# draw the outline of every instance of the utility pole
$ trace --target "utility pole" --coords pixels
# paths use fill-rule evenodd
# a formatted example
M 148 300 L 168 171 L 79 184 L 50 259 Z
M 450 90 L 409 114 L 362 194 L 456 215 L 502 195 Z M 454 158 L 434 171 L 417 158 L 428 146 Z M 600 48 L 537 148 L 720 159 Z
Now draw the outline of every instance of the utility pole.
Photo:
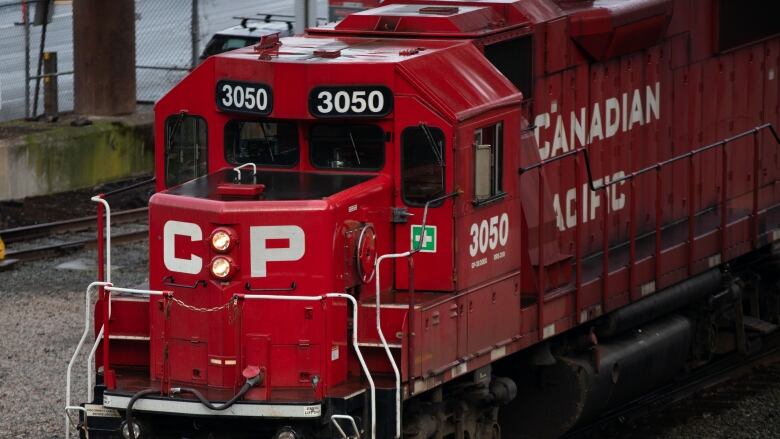
M 135 0 L 73 0 L 73 8 L 75 113 L 91 115 L 115 115 L 133 113 L 136 108 Z
M 306 28 L 316 26 L 318 21 L 317 18 L 317 4 L 316 0 L 295 0 L 295 30 L 296 34 L 302 34 Z
M 200 53 L 199 50 L 199 11 L 198 0 L 192 0 L 191 7 L 191 23 L 190 27 L 191 35 L 191 68 L 193 69 L 198 66 Z

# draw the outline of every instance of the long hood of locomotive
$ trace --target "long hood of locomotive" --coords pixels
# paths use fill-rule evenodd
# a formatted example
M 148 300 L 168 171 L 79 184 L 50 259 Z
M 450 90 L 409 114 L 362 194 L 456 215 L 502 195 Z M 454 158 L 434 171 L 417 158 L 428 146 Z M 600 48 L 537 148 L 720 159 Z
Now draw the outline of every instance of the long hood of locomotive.
M 192 291 L 205 288 L 222 290 L 226 293 L 257 291 L 261 293 L 306 294 L 340 291 L 345 289 L 345 267 L 344 240 L 345 228 L 352 222 L 388 222 L 388 207 L 390 195 L 389 183 L 384 176 L 354 176 L 358 183 L 332 195 L 314 199 L 276 200 L 221 200 L 184 195 L 176 190 L 156 194 L 150 201 L 150 286 L 161 289 Z M 233 230 L 236 242 L 227 252 L 218 252 L 212 248 L 209 237 L 218 228 Z M 228 280 L 219 280 L 211 274 L 211 261 L 218 257 L 228 257 L 238 269 Z M 378 212 L 387 213 L 380 219 Z M 383 225 L 375 224 L 381 230 Z

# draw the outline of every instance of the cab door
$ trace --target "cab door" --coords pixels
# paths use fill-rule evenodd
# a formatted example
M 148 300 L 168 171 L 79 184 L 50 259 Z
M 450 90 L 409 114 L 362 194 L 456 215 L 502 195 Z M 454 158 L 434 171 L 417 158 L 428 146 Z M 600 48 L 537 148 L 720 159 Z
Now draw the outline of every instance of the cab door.
M 414 287 L 416 291 L 454 291 L 453 270 L 454 265 L 453 244 L 453 201 L 451 197 L 439 199 L 452 192 L 452 152 L 453 138 L 451 128 L 440 119 L 429 115 L 429 110 L 412 98 L 400 98 L 398 108 L 405 104 L 405 111 L 396 111 L 396 147 L 397 179 L 394 212 L 395 251 L 399 253 L 409 251 L 413 245 L 421 248 L 414 256 Z M 409 287 L 408 259 L 395 259 L 395 288 L 406 291 Z M 429 206 L 426 216 L 424 208 L 427 202 Z M 440 201 L 428 203 L 436 198 Z

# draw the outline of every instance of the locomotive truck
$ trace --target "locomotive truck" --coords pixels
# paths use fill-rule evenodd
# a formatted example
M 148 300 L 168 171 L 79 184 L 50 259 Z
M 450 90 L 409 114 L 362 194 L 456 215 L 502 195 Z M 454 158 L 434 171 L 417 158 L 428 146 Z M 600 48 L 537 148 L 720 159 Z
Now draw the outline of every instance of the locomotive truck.
M 565 1 L 561 0 L 391 0 L 292 38 L 265 36 L 254 46 L 210 57 L 155 104 L 156 192 L 149 204 L 149 286 L 140 289 L 111 283 L 110 206 L 104 197 L 95 197 L 108 231 L 99 254 L 100 279 L 86 290 L 86 305 L 98 293 L 77 352 L 96 334 L 89 356 L 86 403 L 73 406 L 68 365 L 67 413 L 78 418 L 83 437 L 468 438 L 555 437 L 597 414 L 728 352 L 752 353 L 778 323 L 778 242 L 780 238 L 778 149 L 780 42 L 775 3 L 696 0 Z

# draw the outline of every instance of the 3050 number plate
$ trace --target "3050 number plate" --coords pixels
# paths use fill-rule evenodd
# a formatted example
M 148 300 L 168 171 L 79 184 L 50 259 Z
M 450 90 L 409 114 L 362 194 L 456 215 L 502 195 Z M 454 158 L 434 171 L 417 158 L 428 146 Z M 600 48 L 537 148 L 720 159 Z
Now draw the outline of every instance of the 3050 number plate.
M 393 110 L 393 94 L 387 87 L 381 86 L 331 86 L 329 87 L 316 87 L 311 90 L 309 97 L 309 109 L 311 114 L 316 117 L 382 117 L 387 115 Z
M 265 84 L 236 81 L 222 80 L 217 83 L 216 92 L 216 101 L 218 109 L 225 111 L 233 112 L 248 113 L 258 115 L 267 115 L 271 113 L 273 109 L 273 96 L 271 88 Z

